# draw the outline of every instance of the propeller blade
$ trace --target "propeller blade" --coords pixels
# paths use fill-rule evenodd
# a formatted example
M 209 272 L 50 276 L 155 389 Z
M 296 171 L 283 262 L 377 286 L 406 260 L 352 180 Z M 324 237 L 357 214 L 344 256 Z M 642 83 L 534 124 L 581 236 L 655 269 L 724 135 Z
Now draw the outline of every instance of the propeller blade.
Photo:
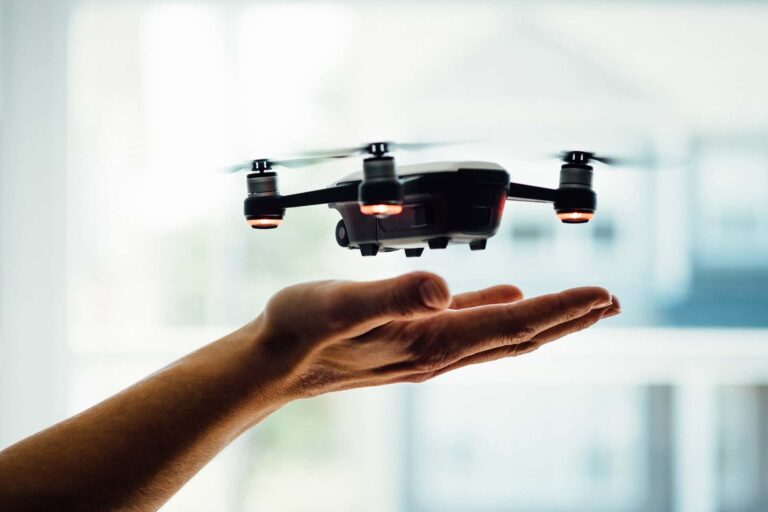
M 250 160 L 236 165 L 225 167 L 225 171 L 229 173 L 236 173 L 245 170 L 250 170 L 252 167 L 252 160 Z
M 622 160 L 614 157 L 607 157 L 592 155 L 589 159 L 600 162 L 606 165 L 622 165 Z
M 303 158 L 296 158 L 280 160 L 270 161 L 271 165 L 289 168 L 300 168 L 319 164 L 336 159 L 345 158 L 347 155 L 328 155 L 326 156 L 319 156 Z
M 279 160 L 259 159 L 267 162 L 270 168 L 278 167 L 291 168 L 300 168 L 320 164 L 332 160 L 346 157 L 346 155 L 329 155 L 327 156 L 317 156 L 313 157 L 284 159 Z M 234 173 L 242 171 L 252 171 L 255 160 L 249 160 L 233 166 L 225 168 L 227 172 Z
M 464 144 L 470 143 L 470 141 L 444 141 L 424 142 L 400 143 L 389 141 L 380 141 L 353 147 L 341 148 L 326 150 L 310 151 L 299 153 L 303 156 L 322 156 L 338 158 L 350 157 L 357 155 L 364 155 L 369 153 L 371 146 L 378 144 L 385 144 L 389 152 L 397 150 L 415 151 L 427 149 L 435 147 Z
M 355 147 L 340 148 L 329 150 L 312 150 L 299 153 L 301 156 L 331 158 L 344 158 L 363 154 L 367 151 L 368 145 Z
M 433 141 L 435 142 L 412 143 L 389 143 L 390 150 L 401 149 L 399 150 L 414 151 L 423 150 L 437 147 L 453 145 L 466 144 L 466 141 Z
M 625 167 L 629 166 L 646 167 L 653 167 L 655 164 L 655 157 L 651 154 L 641 157 L 620 157 L 603 155 L 599 155 L 589 151 L 571 150 L 566 150 L 549 156 L 565 162 L 573 161 L 571 157 L 576 153 L 582 154 L 587 163 L 594 161 L 611 166 L 618 166 Z

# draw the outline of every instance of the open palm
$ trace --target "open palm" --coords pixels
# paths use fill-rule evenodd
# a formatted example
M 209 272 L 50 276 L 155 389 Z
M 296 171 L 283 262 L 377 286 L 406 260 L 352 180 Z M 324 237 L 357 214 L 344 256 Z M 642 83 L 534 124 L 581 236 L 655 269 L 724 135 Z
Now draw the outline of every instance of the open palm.
M 301 284 L 284 289 L 270 301 L 263 316 L 266 339 L 272 340 L 270 350 L 276 360 L 291 361 L 298 395 L 309 396 L 336 390 L 401 382 L 420 382 L 463 366 L 528 353 L 549 342 L 583 329 L 619 312 L 619 301 L 602 287 L 582 287 L 524 300 L 518 287 L 507 285 L 451 296 L 443 279 L 431 273 L 417 272 L 381 281 L 363 282 L 325 281 Z

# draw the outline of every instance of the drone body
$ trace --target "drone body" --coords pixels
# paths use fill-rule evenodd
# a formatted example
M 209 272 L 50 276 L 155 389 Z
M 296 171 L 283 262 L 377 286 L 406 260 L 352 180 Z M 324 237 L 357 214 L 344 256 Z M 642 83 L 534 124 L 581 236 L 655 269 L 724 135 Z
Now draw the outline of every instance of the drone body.
M 403 248 L 407 257 L 420 256 L 425 248 L 442 249 L 451 244 L 468 244 L 471 250 L 485 249 L 487 239 L 495 235 L 507 200 L 553 203 L 558 219 L 566 223 L 581 223 L 590 221 L 596 209 L 596 196 L 592 189 L 593 168 L 589 165 L 590 159 L 600 160 L 589 152 L 568 152 L 563 155 L 559 187 L 555 189 L 512 183 L 506 170 L 498 164 L 487 162 L 439 162 L 400 167 L 396 169 L 393 157 L 387 155 L 394 143 L 375 143 L 340 154 L 278 162 L 263 160 L 253 160 L 248 180 L 249 194 L 245 201 L 245 217 L 249 225 L 257 230 L 279 227 L 287 208 L 324 204 L 339 211 L 342 218 L 336 226 L 335 237 L 340 246 L 358 250 L 366 257 Z M 346 177 L 325 189 L 283 196 L 277 191 L 277 175 L 271 171 L 273 165 L 296 166 L 334 158 L 340 158 L 365 152 L 371 155 L 363 161 L 363 171 Z
M 331 203 L 329 207 L 337 209 L 343 218 L 336 226 L 336 241 L 342 246 L 360 250 L 363 255 L 373 255 L 380 251 L 405 250 L 406 257 L 420 256 L 426 246 L 434 249 L 444 248 L 450 243 L 466 243 L 474 250 L 484 249 L 486 240 L 494 235 L 498 228 L 507 198 L 509 174 L 497 164 L 482 162 L 439 162 L 398 168 L 398 173 L 403 184 L 402 211 L 395 215 L 381 216 L 367 215 L 362 212 L 357 200 Z M 359 186 L 364 176 L 357 174 L 345 178 L 333 186 Z

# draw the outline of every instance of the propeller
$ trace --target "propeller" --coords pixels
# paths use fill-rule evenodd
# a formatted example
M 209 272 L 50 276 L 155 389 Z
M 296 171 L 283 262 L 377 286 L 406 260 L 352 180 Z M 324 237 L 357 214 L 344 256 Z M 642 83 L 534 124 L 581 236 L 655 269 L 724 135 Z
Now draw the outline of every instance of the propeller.
M 558 153 L 550 155 L 553 158 L 560 160 L 565 163 L 579 163 L 588 165 L 590 162 L 595 161 L 606 165 L 615 166 L 629 166 L 646 167 L 650 168 L 656 166 L 656 161 L 653 155 L 649 154 L 644 157 L 619 157 L 603 155 L 588 151 L 574 150 L 565 150 Z
M 320 164 L 330 160 L 346 158 L 358 155 L 365 155 L 382 156 L 387 153 L 397 150 L 416 151 L 441 146 L 465 143 L 454 141 L 452 142 L 430 142 L 412 143 L 376 142 L 354 147 L 340 148 L 331 150 L 311 151 L 299 153 L 299 157 L 279 160 L 265 159 L 250 160 L 227 168 L 229 172 L 238 172 L 244 170 L 255 172 L 262 172 L 270 170 L 275 167 L 300 168 Z
M 336 158 L 341 158 L 367 154 L 375 156 L 381 156 L 387 153 L 398 150 L 413 151 L 423 150 L 435 147 L 450 145 L 463 144 L 463 141 L 446 141 L 424 142 L 401 143 L 390 141 L 384 141 L 380 142 L 375 142 L 353 147 L 340 148 L 329 150 L 311 151 L 302 153 L 302 155 L 309 156 Z
M 275 167 L 296 168 L 300 168 L 315 165 L 334 159 L 347 157 L 345 155 L 322 155 L 324 156 L 306 157 L 276 160 L 268 159 L 262 159 L 250 160 L 227 168 L 227 171 L 233 173 L 245 170 L 253 172 L 262 172 L 270 170 Z

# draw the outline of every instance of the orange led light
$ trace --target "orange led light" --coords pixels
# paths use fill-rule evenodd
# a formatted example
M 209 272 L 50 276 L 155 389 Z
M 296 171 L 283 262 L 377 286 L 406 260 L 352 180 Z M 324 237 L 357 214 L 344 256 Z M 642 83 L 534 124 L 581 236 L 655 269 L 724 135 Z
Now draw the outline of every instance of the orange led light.
M 575 211 L 570 212 L 563 212 L 557 213 L 557 218 L 566 223 L 584 223 L 590 221 L 594 216 L 594 212 Z
M 247 224 L 254 228 L 263 229 L 277 228 L 282 222 L 282 219 L 276 218 L 255 218 L 253 219 L 247 219 Z
M 395 215 L 400 214 L 403 210 L 403 206 L 398 204 L 375 204 L 371 205 L 361 205 L 360 208 L 361 213 L 368 215 L 386 216 L 391 215 Z

